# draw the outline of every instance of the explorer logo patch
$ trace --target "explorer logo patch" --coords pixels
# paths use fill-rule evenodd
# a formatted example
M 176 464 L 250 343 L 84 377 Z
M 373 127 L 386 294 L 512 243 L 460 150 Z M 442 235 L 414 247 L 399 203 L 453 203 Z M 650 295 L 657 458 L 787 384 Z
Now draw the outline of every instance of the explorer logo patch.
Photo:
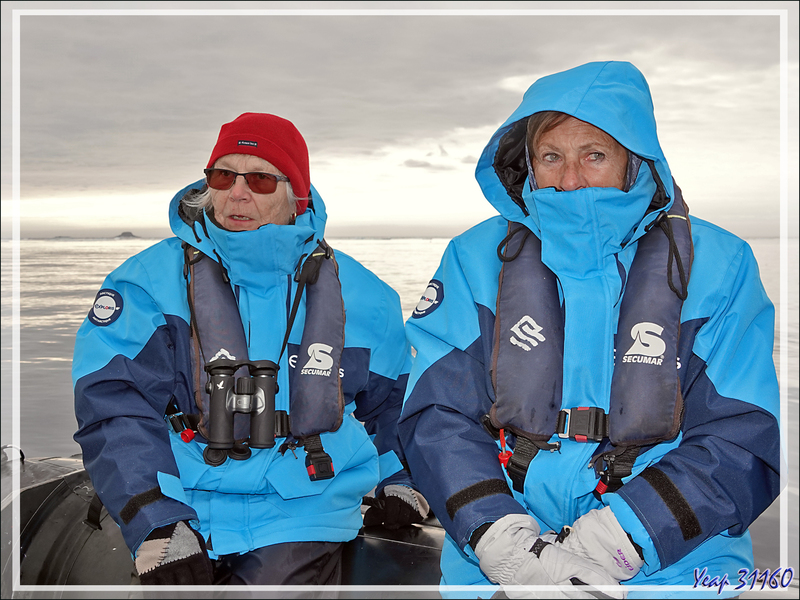
M 238 144 L 236 145 L 243 146 L 258 147 L 258 142 L 245 140 L 238 140 Z
M 94 324 L 100 326 L 106 326 L 117 320 L 121 314 L 123 306 L 123 301 L 121 295 L 116 291 L 109 289 L 101 289 L 98 293 L 88 315 L 89 320 Z
M 412 314 L 412 318 L 421 318 L 431 313 L 441 305 L 444 297 L 444 291 L 443 284 L 439 281 L 434 279 L 429 282 L 428 286 L 420 299 Z
M 542 334 L 543 328 L 536 323 L 529 315 L 524 315 L 510 330 L 512 334 L 509 340 L 512 344 L 517 346 L 526 351 L 530 351 L 534 347 L 538 346 L 542 342 L 546 341 L 546 337 Z

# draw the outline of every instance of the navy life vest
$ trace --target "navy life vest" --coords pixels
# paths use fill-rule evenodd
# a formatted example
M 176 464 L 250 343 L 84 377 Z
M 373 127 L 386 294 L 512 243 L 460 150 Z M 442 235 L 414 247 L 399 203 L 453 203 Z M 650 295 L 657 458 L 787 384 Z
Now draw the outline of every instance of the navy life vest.
M 557 277 L 541 260 L 541 241 L 523 224 L 509 222 L 508 234 L 497 251 L 503 263 L 500 273 L 491 372 L 496 401 L 483 423 L 496 440 L 502 430 L 516 434 L 515 452 L 505 466 L 516 490 L 522 492 L 528 465 L 540 449 L 555 450 L 560 445 L 548 443 L 554 433 L 580 441 L 602 442 L 600 454 L 595 456 L 595 467 L 600 477 L 596 495 L 620 488 L 642 447 L 675 438 L 680 429 L 683 415 L 683 402 L 677 370 L 677 352 L 682 304 L 686 296 L 693 249 L 688 214 L 678 186 L 670 212 L 662 211 L 639 241 L 636 253 L 624 287 L 617 332 L 642 333 L 634 344 L 643 344 L 642 352 L 616 356 L 612 378 L 609 414 L 597 407 L 562 408 L 564 333 L 564 314 L 559 298 Z M 507 334 L 516 327 L 533 346 L 540 331 L 547 331 L 547 344 L 539 344 L 536 352 L 520 351 L 518 340 Z M 535 306 L 538 322 L 517 319 Z M 645 347 L 650 339 L 655 347 Z
M 312 345 L 325 348 L 325 369 L 296 368 L 291 378 L 290 415 L 278 410 L 275 421 L 276 437 L 288 437 L 282 449 L 305 446 L 310 479 L 322 479 L 334 476 L 330 458 L 323 450 L 319 434 L 336 430 L 341 426 L 344 409 L 344 397 L 339 373 L 344 341 L 345 315 L 337 264 L 332 250 L 323 239 L 310 255 L 301 257 L 294 278 L 298 284 L 281 351 L 285 350 L 302 294 L 306 289 L 306 314 L 299 356 L 314 355 Z M 248 361 L 247 343 L 236 300 L 224 267 L 184 242 L 185 267 L 184 274 L 187 280 L 187 293 L 191 316 L 192 365 L 195 401 L 200 415 L 184 422 L 208 439 L 210 396 L 206 388 L 205 365 L 217 359 Z M 235 413 L 234 418 L 234 437 L 239 445 L 247 440 L 250 429 L 250 414 Z M 235 376 L 248 375 L 247 367 L 241 366 Z M 178 430 L 173 416 L 171 425 Z

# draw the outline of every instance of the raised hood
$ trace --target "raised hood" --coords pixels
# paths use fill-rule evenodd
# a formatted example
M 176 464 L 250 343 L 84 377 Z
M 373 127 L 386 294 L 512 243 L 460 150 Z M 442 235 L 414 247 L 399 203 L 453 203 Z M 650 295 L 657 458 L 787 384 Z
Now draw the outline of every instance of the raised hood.
M 654 165 L 667 196 L 659 199 L 657 208 L 668 208 L 674 196 L 672 176 L 658 140 L 652 100 L 648 84 L 639 70 L 628 62 L 594 62 L 539 79 L 526 92 L 520 105 L 493 136 L 481 155 L 476 170 L 476 178 L 489 202 L 507 219 L 521 222 L 525 217 L 523 189 L 528 177 L 524 145 L 528 116 L 544 111 L 559 111 L 570 115 L 604 130 L 626 148 Z M 639 174 L 650 170 L 643 164 Z

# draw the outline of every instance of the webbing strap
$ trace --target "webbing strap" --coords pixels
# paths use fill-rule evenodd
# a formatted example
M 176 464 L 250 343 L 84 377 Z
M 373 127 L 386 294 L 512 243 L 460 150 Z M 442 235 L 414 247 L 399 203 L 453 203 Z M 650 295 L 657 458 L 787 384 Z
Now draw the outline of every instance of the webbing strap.
M 532 460 L 538 452 L 539 448 L 533 444 L 533 442 L 522 436 L 517 436 L 516 443 L 513 453 L 506 466 L 507 473 L 512 481 L 514 490 L 520 493 L 524 493 L 524 483 L 529 465 Z
M 99 495 L 95 492 L 88 509 L 87 516 L 83 523 L 95 530 L 101 530 L 102 528 L 100 521 L 100 516 L 103 506 L 103 504 L 99 497 Z
M 599 481 L 594 491 L 594 496 L 599 500 L 602 495 L 607 492 L 614 492 L 623 486 L 623 478 L 631 475 L 635 461 L 642 449 L 640 446 L 630 446 L 628 447 L 620 447 L 597 456 L 595 460 L 604 460 L 606 465 L 605 470 L 601 473 Z
M 302 265 L 298 264 L 297 272 L 295 276 L 295 280 L 298 284 L 288 320 L 287 328 L 282 345 L 279 360 L 286 348 L 297 313 L 304 288 L 308 284 L 313 284 L 317 281 L 323 259 L 330 258 L 331 254 L 331 249 L 324 241 L 320 241 L 318 246 Z M 304 254 L 300 261 L 306 256 Z

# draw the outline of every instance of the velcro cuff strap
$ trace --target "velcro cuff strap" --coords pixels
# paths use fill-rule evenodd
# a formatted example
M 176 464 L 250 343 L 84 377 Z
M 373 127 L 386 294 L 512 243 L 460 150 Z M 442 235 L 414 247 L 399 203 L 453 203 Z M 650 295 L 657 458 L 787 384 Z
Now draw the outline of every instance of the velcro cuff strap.
M 650 466 L 639 475 L 651 485 L 661 498 L 679 525 L 685 542 L 698 536 L 702 533 L 702 528 L 693 510 L 683 495 L 667 475 L 660 470 Z
M 159 488 L 157 487 L 134 496 L 127 502 L 120 512 L 120 517 L 125 525 L 129 524 L 142 508 L 159 500 L 165 497 Z
M 475 501 L 488 496 L 501 494 L 513 496 L 505 480 L 497 479 L 492 479 L 479 482 L 468 487 L 452 495 L 446 502 L 446 508 L 449 518 L 453 520 L 458 510 Z

